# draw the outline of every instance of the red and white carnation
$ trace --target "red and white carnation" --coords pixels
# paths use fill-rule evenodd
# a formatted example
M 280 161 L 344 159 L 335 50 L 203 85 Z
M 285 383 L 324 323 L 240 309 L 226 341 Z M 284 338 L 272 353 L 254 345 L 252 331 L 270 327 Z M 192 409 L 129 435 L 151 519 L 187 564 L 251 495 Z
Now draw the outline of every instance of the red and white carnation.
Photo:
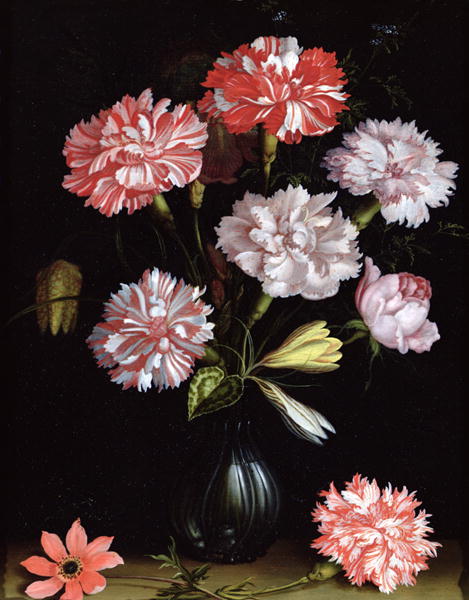
M 364 122 L 359 123 L 354 132 L 343 134 L 343 146 L 328 150 L 321 165 L 329 169 L 328 179 L 339 183 L 340 187 L 348 189 L 352 195 L 363 195 L 373 192 L 381 205 L 381 212 L 387 223 L 398 222 L 402 224 L 407 220 L 406 226 L 415 228 L 429 220 L 428 207 L 435 208 L 449 203 L 448 196 L 452 195 L 451 189 L 455 188 L 454 180 L 459 165 L 450 161 L 440 162 L 437 157 L 443 152 L 431 138 L 426 138 L 427 131 L 419 133 L 414 122 L 402 123 L 402 119 L 398 118 L 391 122 L 368 119 Z
M 314 522 L 320 523 L 318 529 L 322 535 L 314 540 L 311 546 L 337 563 L 343 566 L 346 575 L 352 583 L 360 586 L 367 580 L 378 586 L 381 592 L 389 593 L 395 590 L 398 585 L 415 585 L 415 577 L 420 571 L 428 569 L 427 558 L 436 556 L 436 548 L 442 544 L 424 539 L 434 530 L 428 526 L 427 516 L 431 516 L 420 510 L 417 515 L 415 509 L 422 503 L 415 499 L 415 491 L 409 494 L 407 488 L 393 490 L 390 484 L 380 491 L 376 481 L 369 483 L 367 479 L 356 473 L 351 482 L 346 482 L 346 489 L 339 494 L 332 482 L 328 491 L 319 493 L 325 498 L 325 504 L 317 503 L 317 507 L 312 514 Z
M 327 53 L 321 47 L 303 51 L 294 37 L 279 38 L 272 36 L 262 36 L 250 44 L 243 44 L 231 54 L 223 52 L 214 64 L 214 69 L 208 73 L 206 81 L 201 85 L 214 89 L 207 92 L 198 105 L 199 110 L 213 116 L 221 115 L 230 133 L 244 133 L 261 122 L 270 134 L 287 143 L 299 143 L 303 136 L 322 135 L 332 130 L 337 123 L 336 114 L 348 108 L 344 103 L 348 95 L 341 91 L 346 82 L 342 69 L 338 68 L 335 53 Z
M 112 369 L 110 373 L 112 381 L 123 384 L 123 389 L 137 387 L 139 391 L 145 391 L 153 385 L 159 389 L 177 387 L 191 374 L 195 359 L 202 357 L 205 352 L 204 343 L 213 338 L 213 323 L 207 322 L 206 318 L 214 309 L 199 299 L 205 290 L 185 284 L 183 280 L 178 281 L 169 274 L 154 268 L 151 272 L 147 269 L 138 283 L 122 284 L 118 294 L 111 294 L 111 299 L 105 304 L 104 321 L 96 325 L 87 341 L 95 356 L 99 366 Z
M 151 89 L 145 89 L 136 100 L 127 95 L 110 109 L 103 110 L 89 122 L 82 121 L 73 128 L 65 143 L 64 154 L 72 173 L 64 177 L 63 186 L 79 196 L 88 196 L 84 206 L 91 205 L 107 216 L 119 213 L 125 206 L 130 214 L 152 202 L 153 196 L 169 190 L 174 186 L 182 187 L 196 179 L 200 172 L 202 163 L 202 154 L 198 149 L 203 147 L 207 139 L 206 124 L 201 122 L 189 105 L 178 104 L 172 112 L 168 112 L 169 99 L 161 99 L 153 108 Z
M 358 276 L 360 268 L 358 261 L 361 255 L 358 249 L 356 240 L 358 232 L 348 219 L 343 218 L 340 207 L 334 214 L 329 206 L 337 193 L 310 195 L 301 185 L 294 189 L 291 185 L 285 190 L 278 190 L 270 199 L 247 191 L 244 198 L 233 205 L 233 216 L 223 217 L 216 230 L 219 239 L 217 246 L 222 248 L 229 260 L 235 263 L 244 271 L 262 282 L 264 292 L 273 297 L 285 297 L 299 294 L 309 300 L 318 300 L 332 296 L 338 292 L 340 281 Z

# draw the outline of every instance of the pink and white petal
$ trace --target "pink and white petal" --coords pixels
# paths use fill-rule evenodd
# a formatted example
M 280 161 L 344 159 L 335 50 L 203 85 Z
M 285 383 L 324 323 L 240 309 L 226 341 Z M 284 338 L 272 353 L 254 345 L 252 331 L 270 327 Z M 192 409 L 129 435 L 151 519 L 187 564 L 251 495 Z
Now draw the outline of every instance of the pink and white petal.
M 43 531 L 41 538 L 41 543 L 44 550 L 49 557 L 56 562 L 61 561 L 68 554 L 65 547 L 59 537 L 55 534 L 53 534 Z
M 440 337 L 436 323 L 426 320 L 422 327 L 411 336 L 407 338 L 407 341 L 410 349 L 418 353 L 430 350 L 433 343 L 441 338 Z
M 57 568 L 56 564 L 42 557 L 36 556 L 32 556 L 27 559 L 21 562 L 20 564 L 33 574 L 50 577 L 56 574 L 56 570 Z
M 36 581 L 31 584 L 26 588 L 25 593 L 32 598 L 37 599 L 41 599 L 46 598 L 52 596 L 57 592 L 63 587 L 63 582 L 55 577 L 42 581 Z
M 82 588 L 78 580 L 76 579 L 71 581 L 70 581 L 65 584 L 65 593 L 61 595 L 60 600 L 83 600 L 83 593 Z
M 87 545 L 87 537 L 86 533 L 84 529 L 80 523 L 80 519 L 76 519 L 69 530 L 66 536 L 66 545 L 69 552 L 72 555 L 80 556 L 85 549 Z
M 369 257 L 365 257 L 365 271 L 363 275 L 360 280 L 355 293 L 355 303 L 358 310 L 360 311 L 361 305 L 361 301 L 363 294 L 364 290 L 368 287 L 369 284 L 375 281 L 380 277 L 381 273 L 378 267 L 374 265 L 372 259 Z
M 120 564 L 125 564 L 122 558 L 117 552 L 100 552 L 84 559 L 84 566 L 87 571 L 98 571 L 109 568 L 113 568 Z
M 106 579 L 100 574 L 94 571 L 84 571 L 79 580 L 84 592 L 87 594 L 95 594 L 100 592 L 104 590 L 106 586 Z

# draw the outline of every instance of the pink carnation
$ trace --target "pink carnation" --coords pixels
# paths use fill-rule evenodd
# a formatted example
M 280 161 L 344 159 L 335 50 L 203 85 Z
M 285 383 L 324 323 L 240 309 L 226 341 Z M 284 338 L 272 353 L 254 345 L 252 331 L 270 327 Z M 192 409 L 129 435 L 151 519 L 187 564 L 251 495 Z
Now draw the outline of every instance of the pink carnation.
M 434 530 L 429 527 L 426 517 L 431 516 L 421 510 L 416 514 L 415 509 L 422 503 L 415 499 L 415 492 L 409 493 L 405 486 L 400 493 L 396 487 L 393 491 L 390 483 L 381 492 L 375 480 L 370 484 L 366 478 L 356 473 L 352 482 L 346 482 L 346 490 L 339 494 L 332 482 L 329 491 L 323 491 L 319 494 L 325 497 L 325 504 L 317 503 L 317 507 L 312 514 L 314 522 L 320 523 L 318 529 L 322 535 L 314 540 L 311 546 L 324 555 L 330 556 L 331 560 L 343 566 L 346 575 L 352 583 L 360 586 L 367 580 L 378 586 L 381 592 L 389 593 L 395 590 L 397 585 L 414 585 L 419 571 L 428 569 L 426 562 L 429 557 L 436 557 L 436 548 L 442 544 L 424 539 Z
M 151 203 L 154 195 L 170 190 L 174 185 L 182 187 L 197 178 L 201 170 L 202 156 L 199 150 L 207 141 L 206 124 L 201 123 L 189 105 L 177 105 L 172 113 L 167 111 L 170 99 L 161 99 L 153 108 L 152 90 L 146 89 L 136 100 L 127 95 L 110 109 L 103 110 L 88 123 L 83 120 L 72 129 L 67 139 L 63 153 L 72 172 L 65 176 L 63 186 L 79 196 L 89 196 L 84 206 L 91 205 L 107 216 L 116 214 L 126 207 L 129 214 Z
M 334 214 L 328 206 L 337 193 L 310 196 L 304 187 L 293 188 L 290 184 L 286 191 L 278 190 L 270 199 L 247 191 L 243 199 L 234 203 L 233 216 L 223 217 L 216 231 L 219 238 L 217 246 L 222 248 L 230 261 L 234 262 L 249 275 L 258 278 L 263 284 L 263 291 L 273 297 L 284 297 L 299 294 L 308 299 L 318 300 L 335 295 L 339 288 L 340 281 L 358 276 L 360 266 L 358 262 L 360 255 L 355 239 L 359 233 L 348 219 L 344 219 L 340 207 Z
M 207 322 L 206 316 L 214 310 L 199 299 L 204 292 L 172 277 L 154 268 L 152 272 L 146 270 L 138 284 L 121 284 L 120 292 L 111 295 L 111 299 L 105 304 L 104 322 L 97 324 L 87 340 L 100 366 L 107 368 L 115 367 L 110 372 L 112 382 L 123 383 L 123 389 L 138 387 L 139 391 L 145 391 L 154 384 L 158 389 L 178 387 L 191 373 L 195 359 L 204 356 L 204 343 L 213 337 L 212 329 L 215 324 Z
M 288 143 L 299 143 L 304 135 L 322 135 L 332 130 L 337 123 L 336 114 L 347 108 L 344 103 L 348 95 L 341 91 L 347 81 L 342 79 L 345 73 L 337 66 L 335 53 L 329 53 L 320 48 L 303 51 L 294 37 L 280 38 L 272 36 L 258 37 L 251 45 L 243 44 L 231 54 L 225 53 L 214 64 L 214 69 L 208 73 L 206 81 L 201 85 L 215 89 L 207 92 L 198 105 L 200 111 L 209 113 L 210 117 L 221 115 L 230 133 L 243 133 L 262 122 L 269 133 Z
M 430 322 L 427 318 L 430 307 L 431 289 L 430 283 L 426 279 L 409 273 L 389 274 L 382 276 L 380 270 L 373 263 L 372 258 L 366 257 L 365 262 L 365 272 L 358 285 L 355 295 L 355 302 L 359 312 L 374 338 L 388 348 L 397 349 L 404 354 L 410 349 L 418 353 L 430 350 L 432 344 L 440 338 L 436 323 Z
M 363 195 L 373 192 L 381 204 L 381 212 L 387 223 L 398 222 L 402 224 L 407 220 L 406 226 L 415 228 L 429 220 L 428 206 L 433 208 L 449 204 L 448 196 L 452 195 L 451 189 L 455 188 L 454 180 L 458 164 L 449 161 L 441 162 L 436 158 L 442 152 L 431 138 L 425 139 L 427 132 L 419 133 L 414 122 L 404 123 L 398 118 L 392 122 L 373 120 L 369 119 L 359 124 L 352 133 L 345 133 L 343 137 L 343 147 L 332 149 L 326 153 L 322 165 L 330 170 L 328 179 L 339 183 L 340 187 L 348 189 L 354 195 Z
M 101 536 L 88 543 L 86 532 L 77 518 L 66 535 L 66 548 L 57 535 L 42 531 L 41 543 L 46 554 L 51 558 L 53 562 L 39 556 L 32 556 L 20 563 L 30 572 L 37 575 L 48 577 L 48 579 L 35 581 L 26 588 L 25 592 L 30 598 L 41 599 L 53 596 L 65 586 L 65 592 L 60 596 L 60 600 L 83 600 L 83 594 L 95 594 L 101 592 L 106 586 L 106 580 L 98 571 L 115 567 L 124 562 L 121 556 L 115 552 L 108 552 L 114 537 Z

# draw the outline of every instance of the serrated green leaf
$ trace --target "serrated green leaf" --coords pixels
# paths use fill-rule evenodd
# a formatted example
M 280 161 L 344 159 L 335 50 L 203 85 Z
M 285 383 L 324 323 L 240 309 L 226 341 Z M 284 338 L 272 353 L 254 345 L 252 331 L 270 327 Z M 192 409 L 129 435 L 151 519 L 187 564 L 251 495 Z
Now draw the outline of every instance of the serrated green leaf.
M 144 555 L 155 560 L 157 560 L 166 561 L 166 562 L 171 560 L 167 555 L 163 554 L 154 555 L 150 554 L 151 555 Z
M 217 367 L 205 367 L 198 370 L 192 380 L 189 388 L 188 405 L 188 416 L 189 420 L 199 416 L 220 410 L 237 402 L 241 396 L 244 388 L 242 378 L 237 375 L 226 376 L 221 368 Z

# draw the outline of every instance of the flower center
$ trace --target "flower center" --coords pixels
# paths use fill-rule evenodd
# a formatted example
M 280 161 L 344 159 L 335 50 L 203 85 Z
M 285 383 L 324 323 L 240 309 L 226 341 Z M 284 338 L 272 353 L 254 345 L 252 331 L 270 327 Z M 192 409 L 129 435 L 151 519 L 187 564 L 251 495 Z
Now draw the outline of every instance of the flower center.
M 168 328 L 167 326 L 166 317 L 158 316 L 153 319 L 149 327 L 150 331 L 150 336 L 159 339 L 165 336 L 167 332 Z
M 68 556 L 58 565 L 58 576 L 66 580 L 74 579 L 82 573 L 83 569 L 83 565 L 81 561 L 78 557 Z

